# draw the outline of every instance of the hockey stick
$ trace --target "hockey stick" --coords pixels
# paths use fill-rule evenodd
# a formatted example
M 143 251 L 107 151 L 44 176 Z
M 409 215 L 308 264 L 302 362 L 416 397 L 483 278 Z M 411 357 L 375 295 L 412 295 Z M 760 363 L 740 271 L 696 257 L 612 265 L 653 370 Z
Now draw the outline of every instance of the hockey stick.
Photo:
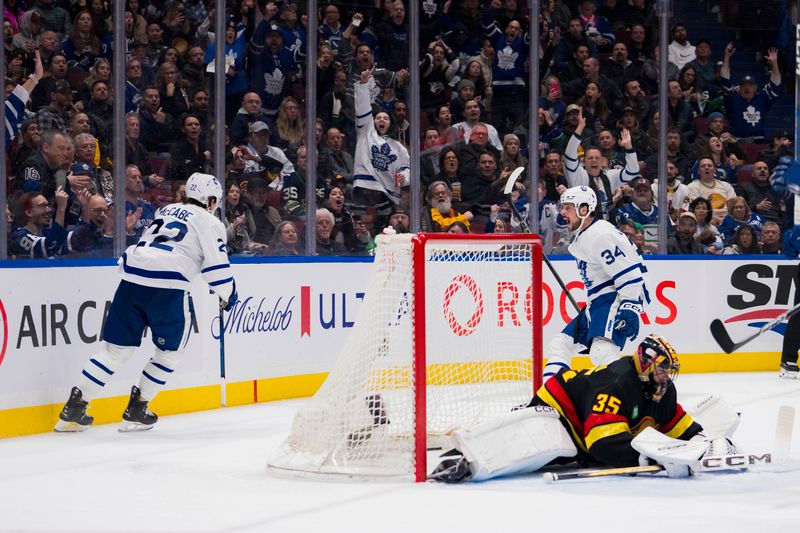
M 714 319 L 710 325 L 710 330 L 714 339 L 725 353 L 731 353 L 739 349 L 764 333 L 774 328 L 784 320 L 792 317 L 800 311 L 800 303 L 791 308 L 772 320 L 766 323 L 754 333 L 739 342 L 734 342 L 723 322 L 719 319 Z
M 545 483 L 551 484 L 557 481 L 623 475 L 635 475 L 641 473 L 657 473 L 666 469 L 661 465 L 649 465 L 647 466 L 638 466 L 611 468 L 607 468 L 584 470 L 573 472 L 560 473 L 554 472 L 545 472 L 542 477 Z
M 224 314 L 224 310 L 221 305 L 219 308 L 219 339 L 220 361 L 221 400 L 221 406 L 225 408 L 227 404 L 226 397 L 226 372 L 225 349 L 225 333 Z
M 520 223 L 521 227 L 525 233 L 532 233 L 531 229 L 527 221 L 522 217 L 513 201 L 511 197 L 514 187 L 514 185 L 524 171 L 524 167 L 517 167 L 510 175 L 507 181 L 503 192 L 511 209 L 513 214 Z M 542 258 L 559 285 L 566 295 L 578 313 L 581 313 L 582 309 L 578 304 L 546 255 L 542 253 Z

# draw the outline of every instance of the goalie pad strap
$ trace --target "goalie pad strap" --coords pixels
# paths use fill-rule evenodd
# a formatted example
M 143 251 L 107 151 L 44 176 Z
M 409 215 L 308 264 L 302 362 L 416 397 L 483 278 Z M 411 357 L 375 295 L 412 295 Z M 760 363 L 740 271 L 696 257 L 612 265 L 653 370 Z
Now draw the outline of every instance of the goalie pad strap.
M 562 425 L 557 411 L 550 406 L 535 406 L 511 412 L 499 418 L 490 420 L 469 428 L 459 429 L 450 437 L 454 447 L 460 451 L 469 462 L 473 475 L 472 480 L 482 480 L 512 474 L 529 472 L 539 469 L 558 457 L 574 457 L 577 451 L 570 437 Z

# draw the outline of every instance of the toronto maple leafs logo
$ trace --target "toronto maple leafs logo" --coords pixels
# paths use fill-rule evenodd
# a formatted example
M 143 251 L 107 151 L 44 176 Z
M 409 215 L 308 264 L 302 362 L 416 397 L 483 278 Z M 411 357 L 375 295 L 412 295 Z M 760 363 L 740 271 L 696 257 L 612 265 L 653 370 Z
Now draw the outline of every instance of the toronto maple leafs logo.
M 751 105 L 746 108 L 743 114 L 744 120 L 752 126 L 756 126 L 761 120 L 761 113 L 754 108 L 755 107 Z
M 283 90 L 286 79 L 283 73 L 280 69 L 276 68 L 270 73 L 264 74 L 265 90 L 267 94 L 276 95 L 280 94 Z
M 498 68 L 502 70 L 511 70 L 515 67 L 515 63 L 519 56 L 519 55 L 512 47 L 508 45 L 497 53 Z
M 371 148 L 371 159 L 373 167 L 377 170 L 383 172 L 388 172 L 390 164 L 397 160 L 397 156 L 391 152 L 391 149 L 387 142 L 378 147 L 374 145 Z

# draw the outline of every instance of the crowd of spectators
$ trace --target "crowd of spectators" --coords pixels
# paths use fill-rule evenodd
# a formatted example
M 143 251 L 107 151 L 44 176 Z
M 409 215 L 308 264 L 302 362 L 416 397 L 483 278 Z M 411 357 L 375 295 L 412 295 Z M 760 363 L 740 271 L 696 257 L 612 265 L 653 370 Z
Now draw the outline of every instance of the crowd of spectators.
M 669 64 L 660 65 L 656 9 L 654 0 L 542 0 L 540 14 L 532 16 L 520 0 L 425 0 L 420 3 L 421 25 L 415 33 L 409 30 L 408 5 L 401 0 L 352 0 L 319 4 L 319 27 L 309 30 L 306 7 L 291 0 L 228 0 L 224 36 L 214 36 L 215 0 L 126 0 L 125 9 L 126 64 L 113 66 L 111 2 L 100 0 L 4 0 L 5 94 L 9 251 L 10 257 L 111 256 L 115 221 L 113 165 L 125 165 L 125 227 L 129 242 L 135 242 L 155 217 L 158 207 L 183 198 L 182 184 L 191 173 L 214 171 L 213 131 L 222 125 L 213 114 L 214 75 L 225 75 L 225 169 L 225 213 L 230 253 L 248 255 L 302 255 L 304 226 L 314 216 L 318 255 L 369 254 L 383 228 L 409 232 L 410 187 L 421 188 L 423 231 L 480 232 L 521 231 L 508 202 L 541 219 L 546 252 L 564 252 L 570 238 L 553 205 L 564 188 L 584 183 L 597 191 L 602 216 L 621 227 L 642 253 L 653 253 L 659 216 L 669 216 L 668 253 L 736 254 L 780 252 L 781 232 L 792 225 L 793 200 L 770 189 L 769 176 L 779 157 L 793 152 L 793 136 L 783 131 L 767 137 L 765 123 L 774 101 L 787 90 L 781 71 L 790 44 L 778 31 L 769 39 L 746 31 L 747 39 L 714 49 L 708 40 L 691 35 L 680 21 L 670 28 Z M 307 31 L 318 31 L 315 117 L 305 117 Z M 511 199 L 502 195 L 506 179 L 515 167 L 540 166 L 539 206 L 529 205 L 530 183 L 518 183 Z M 528 95 L 530 22 L 539 23 L 540 101 L 533 109 Z M 667 128 L 667 202 L 658 204 L 658 128 Z M 765 70 L 737 72 L 730 63 L 736 53 L 762 57 Z M 317 153 L 316 176 L 307 176 L 306 131 L 314 127 Z M 724 0 L 713 5 L 724 23 L 736 25 L 741 13 Z M 780 29 L 796 15 L 793 1 L 768 15 Z M 125 124 L 115 133 L 111 116 L 113 98 L 125 99 Z M 536 153 L 529 153 L 528 121 L 536 112 L 540 133 Z M 415 142 L 421 147 L 420 176 L 410 176 L 409 148 Z M 419 34 L 421 64 L 409 66 L 409 36 Z M 421 116 L 408 116 L 410 90 L 420 90 Z M 114 134 L 125 136 L 125 161 L 111 153 Z M 668 118 L 658 116 L 658 94 L 663 88 L 668 98 Z M 113 95 L 113 77 L 125 76 L 125 94 Z M 422 139 L 409 138 L 410 122 L 419 121 Z M 225 65 L 215 65 L 216 46 L 224 46 Z M 658 87 L 660 69 L 667 68 L 668 87 Z M 315 205 L 306 205 L 306 187 L 314 187 Z M 420 86 L 408 86 L 412 69 Z

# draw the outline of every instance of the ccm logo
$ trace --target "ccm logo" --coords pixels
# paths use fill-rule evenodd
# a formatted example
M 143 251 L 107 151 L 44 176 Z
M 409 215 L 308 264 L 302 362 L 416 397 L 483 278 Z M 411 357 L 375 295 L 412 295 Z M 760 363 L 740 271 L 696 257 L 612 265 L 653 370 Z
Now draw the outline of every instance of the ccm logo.
M 756 464 L 769 464 L 772 462 L 770 452 L 763 455 L 750 455 L 740 454 L 717 457 L 711 457 L 703 458 L 701 462 L 704 468 L 712 469 L 744 467 Z

